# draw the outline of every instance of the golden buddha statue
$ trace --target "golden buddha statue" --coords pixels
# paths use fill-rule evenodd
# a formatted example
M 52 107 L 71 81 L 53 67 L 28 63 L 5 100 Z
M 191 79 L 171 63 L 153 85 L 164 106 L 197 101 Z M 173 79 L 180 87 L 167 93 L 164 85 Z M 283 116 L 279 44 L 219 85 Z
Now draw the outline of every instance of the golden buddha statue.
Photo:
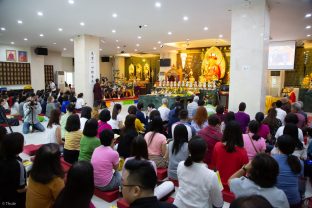
M 137 80 L 141 80 L 142 74 L 142 65 L 141 64 L 137 64 L 136 67 L 136 78 Z
M 149 72 L 150 68 L 148 63 L 145 63 L 143 73 L 144 71 L 144 77 L 146 81 L 148 81 L 150 77 L 149 76 Z
M 212 48 L 208 49 L 204 57 L 201 68 L 201 76 L 204 76 L 199 78 L 202 80 L 203 82 L 205 77 L 205 81 L 213 81 L 218 80 L 223 78 L 225 74 L 225 61 L 221 51 L 218 48 L 214 47 L 210 47 Z
M 194 83 L 195 82 L 195 78 L 193 77 L 193 73 L 192 68 L 189 73 L 190 77 L 189 79 L 190 83 Z
M 132 64 L 130 64 L 128 68 L 129 74 L 129 80 L 134 80 L 135 76 L 134 75 L 134 65 Z

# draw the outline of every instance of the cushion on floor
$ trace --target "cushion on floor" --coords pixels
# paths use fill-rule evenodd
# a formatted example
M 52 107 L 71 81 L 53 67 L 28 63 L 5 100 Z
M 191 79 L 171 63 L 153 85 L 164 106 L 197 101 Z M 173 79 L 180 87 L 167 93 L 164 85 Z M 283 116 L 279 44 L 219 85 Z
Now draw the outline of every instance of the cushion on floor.
M 63 157 L 60 158 L 61 165 L 65 173 L 67 173 L 71 167 L 73 165 L 65 161 Z
M 179 187 L 179 183 L 178 180 L 173 179 L 169 178 L 169 181 L 173 182 L 173 183 L 175 187 Z
M 108 202 L 111 202 L 117 199 L 118 199 L 119 195 L 119 190 L 117 189 L 118 190 L 108 191 L 102 191 L 99 189 L 95 188 L 94 192 L 94 196 L 95 195 L 100 198 Z
M 159 181 L 164 180 L 167 176 L 167 168 L 157 168 L 157 178 Z
M 235 196 L 232 192 L 224 190 L 222 191 L 223 199 L 224 201 L 230 203 L 235 199 Z
M 31 156 L 35 155 L 37 151 L 42 145 L 43 144 L 34 145 L 36 144 L 32 144 L 28 145 L 25 145 L 23 151 L 24 153 L 29 155 Z
M 129 204 L 128 203 L 124 198 L 119 198 L 121 199 L 118 199 L 117 203 L 117 207 L 120 208 L 129 208 Z

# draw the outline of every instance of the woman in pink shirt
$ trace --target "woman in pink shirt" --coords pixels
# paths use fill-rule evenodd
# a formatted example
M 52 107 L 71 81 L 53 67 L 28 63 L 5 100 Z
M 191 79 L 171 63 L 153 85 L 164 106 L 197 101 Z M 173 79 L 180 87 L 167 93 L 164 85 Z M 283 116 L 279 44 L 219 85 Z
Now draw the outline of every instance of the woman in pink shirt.
M 270 129 L 268 125 L 267 124 L 263 124 L 264 116 L 265 115 L 261 112 L 259 112 L 255 115 L 255 119 L 259 124 L 258 135 L 266 140 L 269 139 L 270 139 L 271 135 L 270 134 Z
M 166 158 L 164 157 L 166 154 L 166 149 L 167 151 L 166 145 L 167 143 L 165 135 L 161 134 L 163 127 L 163 123 L 161 117 L 155 117 L 150 123 L 150 131 L 146 134 L 144 138 L 147 143 L 148 147 L 148 152 L 150 160 L 153 160 L 156 164 L 156 166 L 161 168 L 165 168 L 168 166 L 168 162 Z
M 100 112 L 99 116 L 100 122 L 99 120 L 98 126 L 98 130 L 97 137 L 100 138 L 100 134 L 103 130 L 108 129 L 108 130 L 112 130 L 112 129 L 111 125 L 107 123 L 111 118 L 110 111 L 108 109 L 104 109 Z
M 257 132 L 258 132 L 259 128 L 259 124 L 256 120 L 252 120 L 249 124 L 248 129 L 249 129 L 247 134 L 243 134 L 244 146 L 244 147 L 247 152 L 247 153 L 249 160 L 252 160 L 258 153 L 265 152 L 266 148 L 266 144 L 264 138 L 260 137 Z

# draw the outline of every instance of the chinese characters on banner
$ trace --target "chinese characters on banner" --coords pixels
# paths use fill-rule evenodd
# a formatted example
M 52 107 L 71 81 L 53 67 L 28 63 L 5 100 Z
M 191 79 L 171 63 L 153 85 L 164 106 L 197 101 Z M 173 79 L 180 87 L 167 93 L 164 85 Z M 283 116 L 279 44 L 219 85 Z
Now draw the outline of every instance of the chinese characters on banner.
M 90 80 L 90 84 L 93 84 L 91 85 L 95 84 L 96 77 L 95 66 L 95 55 L 94 51 L 90 51 L 89 64 L 89 72 Z

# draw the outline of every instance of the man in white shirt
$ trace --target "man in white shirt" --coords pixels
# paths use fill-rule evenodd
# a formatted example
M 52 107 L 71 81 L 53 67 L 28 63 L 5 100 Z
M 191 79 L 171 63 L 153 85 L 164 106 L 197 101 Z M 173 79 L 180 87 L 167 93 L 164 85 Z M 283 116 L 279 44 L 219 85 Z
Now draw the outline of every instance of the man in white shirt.
M 187 105 L 188 116 L 190 120 L 191 118 L 192 120 L 192 118 L 194 115 L 194 113 L 198 106 L 198 102 L 199 98 L 200 97 L 196 96 L 193 98 L 193 101 Z
M 277 114 L 276 118 L 280 119 L 282 123 L 282 125 L 285 125 L 285 121 L 284 121 L 287 114 L 286 111 L 285 111 L 282 109 L 281 108 L 283 104 L 279 99 L 276 103 L 276 108 Z
M 170 109 L 166 106 L 168 106 L 168 100 L 167 98 L 163 98 L 162 101 L 162 106 L 159 107 L 158 110 L 160 113 L 161 117 L 163 121 L 164 122 L 168 122 L 169 120 L 169 115 Z
M 56 87 L 55 83 L 51 80 L 49 85 L 50 87 L 50 89 L 52 93 L 56 91 Z

